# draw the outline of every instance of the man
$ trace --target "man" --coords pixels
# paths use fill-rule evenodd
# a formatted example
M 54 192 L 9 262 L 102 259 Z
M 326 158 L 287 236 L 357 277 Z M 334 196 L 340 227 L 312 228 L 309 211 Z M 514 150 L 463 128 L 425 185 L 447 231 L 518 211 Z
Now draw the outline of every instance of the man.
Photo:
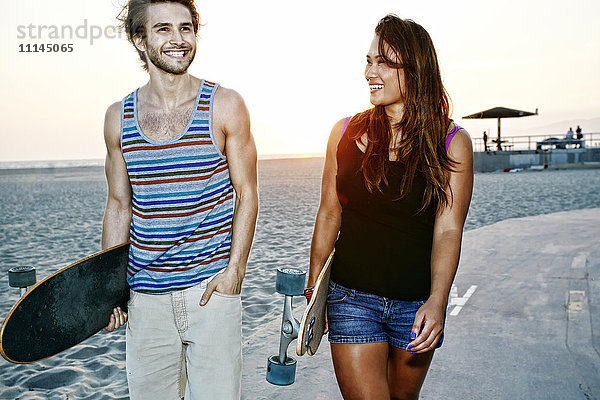
M 566 134 L 565 138 L 568 139 L 573 139 L 574 137 L 574 133 L 571 127 L 569 127 L 569 129 Z
M 126 333 L 126 368 L 131 399 L 180 399 L 185 387 L 186 398 L 239 399 L 241 382 L 241 287 L 255 229 L 258 208 L 256 150 L 250 130 L 249 116 L 242 98 L 234 91 L 192 76 L 187 71 L 195 55 L 199 19 L 192 0 L 130 0 L 120 16 L 128 36 L 150 77 L 148 83 L 108 108 L 105 119 L 105 139 L 108 152 L 105 166 L 108 185 L 108 196 L 103 224 L 102 247 L 107 248 L 127 241 L 131 242 L 127 279 L 132 290 L 127 314 L 118 308 L 112 313 L 107 330 L 112 331 L 128 321 Z
M 488 151 L 487 142 L 488 137 L 486 131 L 485 132 L 484 130 L 483 135 L 484 151 L 486 152 Z
M 583 135 L 581 127 L 578 124 L 575 133 L 576 131 L 576 139 L 578 139 L 578 148 L 582 148 L 585 147 L 585 144 L 583 140 Z

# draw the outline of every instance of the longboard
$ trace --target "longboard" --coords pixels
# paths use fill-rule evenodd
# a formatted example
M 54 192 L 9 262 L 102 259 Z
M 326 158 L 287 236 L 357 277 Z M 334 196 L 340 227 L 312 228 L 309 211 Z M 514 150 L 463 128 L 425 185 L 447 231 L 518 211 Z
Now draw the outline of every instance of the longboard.
M 297 355 L 301 356 L 306 352 L 311 356 L 316 353 L 325 331 L 326 323 L 326 306 L 331 267 L 332 262 L 334 255 L 334 251 L 332 251 L 318 277 L 314 288 L 312 297 L 303 314 L 301 321 L 297 340 L 296 351 Z
M 7 360 L 14 363 L 32 363 L 55 355 L 85 340 L 107 326 L 113 309 L 119 305 L 125 311 L 129 297 L 129 287 L 126 282 L 129 244 L 125 243 L 90 256 L 74 263 L 54 273 L 33 286 L 10 310 L 0 329 L 0 353 Z

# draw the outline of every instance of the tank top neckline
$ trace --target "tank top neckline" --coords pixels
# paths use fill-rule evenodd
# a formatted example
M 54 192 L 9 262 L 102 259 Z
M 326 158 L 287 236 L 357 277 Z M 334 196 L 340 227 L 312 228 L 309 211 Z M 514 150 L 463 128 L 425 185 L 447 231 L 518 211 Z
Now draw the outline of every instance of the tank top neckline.
M 351 146 L 355 147 L 358 152 L 360 157 L 364 157 L 365 153 L 359 146 L 358 141 L 359 140 L 353 140 L 349 138 L 347 140 L 352 142 Z M 401 165 L 404 163 L 400 160 L 389 160 L 389 156 L 387 160 L 385 161 L 391 165 Z
M 451 140 L 458 131 L 463 128 L 455 123 L 452 119 L 450 123 L 454 123 L 454 127 L 448 132 L 445 142 L 445 147 L 447 152 Z M 345 135 L 347 126 L 347 122 L 345 122 L 344 127 L 342 131 L 342 137 L 339 139 L 342 140 L 345 136 L 347 141 L 353 141 L 353 146 L 357 149 L 360 154 L 361 158 L 365 155 L 365 151 L 362 150 L 359 146 L 358 140 L 353 140 L 348 137 L 348 135 Z M 401 165 L 404 163 L 400 160 L 389 160 L 389 156 L 385 161 L 391 165 Z M 350 117 L 347 118 L 350 119 Z
M 152 144 L 159 145 L 164 145 L 174 143 L 181 139 L 188 131 L 193 122 L 196 111 L 196 107 L 200 99 L 201 93 L 205 83 L 205 79 L 201 79 L 200 84 L 189 120 L 182 132 L 173 138 L 162 141 L 154 140 L 149 138 L 143 131 L 140 126 L 138 118 L 138 92 L 139 88 L 136 89 L 133 94 L 133 101 L 134 119 L 136 127 L 140 135 L 148 142 Z

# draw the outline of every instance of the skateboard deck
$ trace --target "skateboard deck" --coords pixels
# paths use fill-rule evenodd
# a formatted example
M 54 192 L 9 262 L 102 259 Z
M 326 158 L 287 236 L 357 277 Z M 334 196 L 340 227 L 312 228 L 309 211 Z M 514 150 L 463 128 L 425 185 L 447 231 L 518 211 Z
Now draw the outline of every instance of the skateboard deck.
M 113 309 L 119 305 L 125 311 L 129 297 L 129 288 L 126 282 L 129 244 L 126 243 L 95 254 L 74 263 L 52 274 L 35 285 L 13 306 L 0 329 L 0 353 L 7 360 L 14 363 L 30 363 L 50 357 L 79 343 L 106 327 Z
M 306 352 L 311 356 L 316 353 L 325 331 L 326 323 L 326 307 L 331 265 L 334 255 L 334 250 L 328 258 L 317 279 L 311 299 L 304 312 L 301 320 L 297 342 L 296 351 L 297 355 L 301 356 Z

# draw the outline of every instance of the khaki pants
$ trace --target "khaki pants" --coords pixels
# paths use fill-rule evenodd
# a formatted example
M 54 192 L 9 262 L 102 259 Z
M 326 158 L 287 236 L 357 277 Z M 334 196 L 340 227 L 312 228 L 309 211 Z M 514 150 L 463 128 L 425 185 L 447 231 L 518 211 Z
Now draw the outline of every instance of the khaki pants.
M 189 289 L 169 294 L 153 295 L 131 291 L 126 336 L 126 365 L 130 399 L 156 400 L 180 400 L 185 390 L 185 400 L 209 399 L 238 400 L 241 396 L 241 295 L 228 295 L 214 292 L 207 304 L 200 308 L 199 303 L 208 279 Z

